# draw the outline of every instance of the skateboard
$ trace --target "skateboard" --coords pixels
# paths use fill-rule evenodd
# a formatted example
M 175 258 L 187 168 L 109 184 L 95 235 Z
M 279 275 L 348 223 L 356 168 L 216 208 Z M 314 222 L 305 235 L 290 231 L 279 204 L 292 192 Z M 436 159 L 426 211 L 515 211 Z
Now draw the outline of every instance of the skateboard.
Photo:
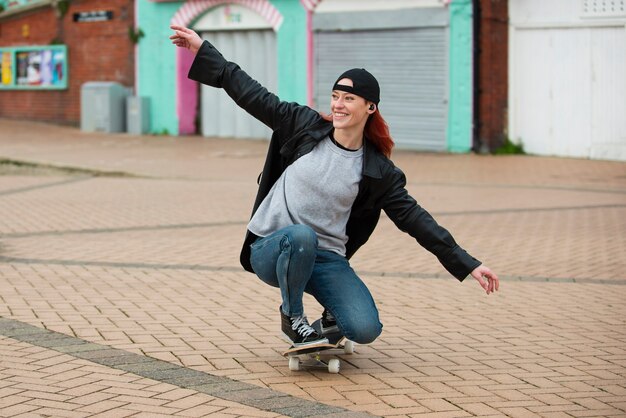
M 341 363 L 339 359 L 335 357 L 328 359 L 324 358 L 327 351 L 335 349 L 343 350 L 344 354 L 350 354 L 354 353 L 354 343 L 339 333 L 326 334 L 329 343 L 312 346 L 302 347 L 296 347 L 292 346 L 282 354 L 289 359 L 289 370 L 296 371 L 306 368 L 318 368 L 327 369 L 329 373 L 339 373 Z M 319 319 L 311 325 L 316 331 L 321 332 L 321 326 Z

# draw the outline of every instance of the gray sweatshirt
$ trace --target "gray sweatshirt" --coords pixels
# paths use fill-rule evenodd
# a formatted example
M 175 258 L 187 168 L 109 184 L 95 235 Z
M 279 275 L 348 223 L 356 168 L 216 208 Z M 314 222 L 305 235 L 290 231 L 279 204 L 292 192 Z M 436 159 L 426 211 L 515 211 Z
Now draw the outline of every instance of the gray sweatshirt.
M 317 234 L 320 249 L 329 250 L 345 256 L 345 245 L 347 241 L 346 226 L 352 206 L 357 195 L 363 167 L 363 148 L 356 151 L 349 151 L 336 146 L 328 136 L 323 140 L 309 153 L 299 158 L 283 172 L 261 204 L 248 225 L 248 230 L 260 237 L 265 237 L 284 227 L 296 224 L 302 224 L 311 227 Z

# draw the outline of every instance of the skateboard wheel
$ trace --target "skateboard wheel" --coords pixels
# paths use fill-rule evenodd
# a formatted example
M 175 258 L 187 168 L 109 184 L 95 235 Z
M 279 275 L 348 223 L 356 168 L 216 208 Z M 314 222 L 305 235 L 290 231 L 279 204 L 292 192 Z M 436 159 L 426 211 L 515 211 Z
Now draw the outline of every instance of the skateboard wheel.
M 344 353 L 347 354 L 353 354 L 355 345 L 353 341 L 347 340 L 346 339 L 344 346 Z
M 339 373 L 340 367 L 340 361 L 337 359 L 330 359 L 328 363 L 328 369 L 329 373 Z
M 289 370 L 293 371 L 297 371 L 300 370 L 300 359 L 297 357 L 290 357 L 289 360 Z

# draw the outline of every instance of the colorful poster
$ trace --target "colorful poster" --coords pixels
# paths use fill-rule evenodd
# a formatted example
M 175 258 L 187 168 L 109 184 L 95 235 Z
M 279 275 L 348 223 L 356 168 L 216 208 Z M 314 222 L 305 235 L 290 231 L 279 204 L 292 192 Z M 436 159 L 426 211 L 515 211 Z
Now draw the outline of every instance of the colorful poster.
M 52 52 L 51 68 L 52 74 L 51 84 L 57 86 L 61 86 L 65 84 L 65 77 L 64 70 L 66 58 L 64 51 L 56 50 Z
M 28 61 L 28 52 L 18 52 L 16 55 L 17 77 L 17 85 L 27 85 L 28 83 L 27 73 Z
M 5 51 L 1 53 L 0 62 L 0 83 L 3 85 L 8 85 L 12 84 L 12 53 Z
M 67 88 L 67 51 L 66 46 L 32 46 L 0 49 L 0 88 L 37 89 L 62 89 Z
M 41 79 L 41 68 L 42 56 L 41 51 L 34 51 L 29 53 L 28 52 L 27 65 L 27 84 L 33 86 L 37 86 L 42 84 Z

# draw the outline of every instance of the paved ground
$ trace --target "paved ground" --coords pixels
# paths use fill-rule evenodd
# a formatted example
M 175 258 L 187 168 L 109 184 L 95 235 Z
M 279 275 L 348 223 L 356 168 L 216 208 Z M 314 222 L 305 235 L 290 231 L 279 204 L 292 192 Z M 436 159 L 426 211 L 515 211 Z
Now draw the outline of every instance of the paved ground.
M 626 416 L 626 163 L 518 156 L 439 155 L 397 152 L 393 160 L 407 172 L 409 191 L 472 253 L 499 273 L 503 281 L 500 293 L 487 297 L 471 279 L 459 284 L 434 259 L 383 217 L 372 239 L 352 260 L 377 299 L 385 327 L 382 336 L 370 346 L 357 346 L 357 354 L 343 356 L 342 373 L 290 372 L 280 353 L 285 347 L 278 330 L 278 293 L 238 267 L 238 254 L 267 144 L 261 142 L 80 133 L 73 128 L 0 120 L 0 158 L 37 164 L 0 163 L 0 416 L 367 416 L 455 417 L 476 416 L 551 417 Z M 310 318 L 322 311 L 310 298 L 305 302 Z

